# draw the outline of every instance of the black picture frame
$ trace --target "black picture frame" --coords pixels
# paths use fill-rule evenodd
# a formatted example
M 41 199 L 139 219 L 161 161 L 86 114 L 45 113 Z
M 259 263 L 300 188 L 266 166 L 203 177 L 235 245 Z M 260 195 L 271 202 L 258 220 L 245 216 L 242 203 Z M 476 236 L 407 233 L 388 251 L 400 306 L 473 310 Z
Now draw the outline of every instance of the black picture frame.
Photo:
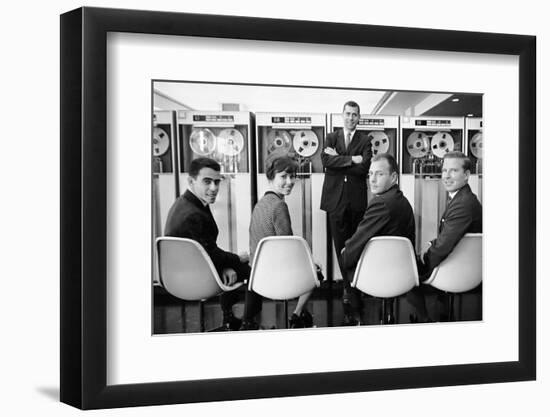
M 66 13 L 61 16 L 61 278 L 61 374 L 61 401 L 83 409 L 90 409 L 290 396 L 534 380 L 536 376 L 536 42 L 534 36 L 286 20 L 163 12 L 92 8 L 85 7 Z M 519 151 L 519 260 L 518 361 L 489 363 L 266 376 L 120 385 L 109 386 L 106 382 L 107 368 L 106 328 L 107 324 L 106 292 L 107 184 L 106 40 L 108 32 L 119 32 L 277 41 L 514 55 L 519 57 L 519 137 L 523 141 Z

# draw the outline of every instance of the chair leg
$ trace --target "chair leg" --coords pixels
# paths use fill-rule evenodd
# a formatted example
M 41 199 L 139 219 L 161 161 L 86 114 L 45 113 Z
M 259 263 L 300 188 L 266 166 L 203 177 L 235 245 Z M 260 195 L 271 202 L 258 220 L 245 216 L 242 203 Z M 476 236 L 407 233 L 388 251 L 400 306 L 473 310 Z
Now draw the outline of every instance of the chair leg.
M 181 305 L 181 312 L 182 328 L 182 332 L 184 332 L 184 334 L 187 330 L 186 325 L 186 304 L 184 301 Z
M 199 316 L 200 328 L 200 332 L 205 332 L 204 313 L 204 303 L 201 299 L 201 301 L 199 301 Z
M 394 299 L 392 298 L 382 298 L 382 312 L 381 316 L 382 318 L 380 321 L 381 324 L 394 324 L 395 322 L 394 307 Z
M 456 317 L 457 321 L 460 321 L 462 318 L 463 304 L 463 295 L 464 294 L 461 293 L 457 294 L 458 299 L 457 306 L 457 313 Z
M 381 318 L 380 323 L 383 324 L 395 324 L 396 320 L 395 319 L 395 300 L 392 298 L 382 298 Z
M 394 313 L 395 307 L 395 300 L 394 298 L 390 298 L 387 302 L 388 306 L 387 319 L 387 324 L 395 324 L 396 320 L 395 319 L 395 311 Z
M 449 308 L 448 315 L 448 320 L 450 321 L 454 321 L 454 294 L 450 293 L 448 293 L 448 310 Z
M 289 327 L 288 320 L 288 301 L 286 300 L 284 300 L 284 316 L 285 328 L 288 329 Z

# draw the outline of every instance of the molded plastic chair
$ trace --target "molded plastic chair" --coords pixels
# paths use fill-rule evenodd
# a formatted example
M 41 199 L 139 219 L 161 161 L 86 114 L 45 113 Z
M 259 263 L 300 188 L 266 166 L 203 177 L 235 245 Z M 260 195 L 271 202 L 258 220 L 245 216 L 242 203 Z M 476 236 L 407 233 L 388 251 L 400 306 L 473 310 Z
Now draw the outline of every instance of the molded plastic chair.
M 432 286 L 440 290 L 447 292 L 449 297 L 449 320 L 453 319 L 453 309 L 454 295 L 469 291 L 477 287 L 482 281 L 482 233 L 467 233 L 459 242 L 453 250 L 443 262 L 437 267 L 433 271 L 430 277 L 423 283 Z
M 386 314 L 386 300 L 394 298 L 406 293 L 419 284 L 415 253 L 411 243 L 407 238 L 395 236 L 378 236 L 369 240 L 364 249 L 357 265 L 351 286 L 369 295 L 382 298 L 382 323 L 390 323 L 394 321 L 392 314 Z
M 296 298 L 320 286 L 315 265 L 308 244 L 301 236 L 273 236 L 264 238 L 258 244 L 254 258 L 249 283 L 249 289 L 264 297 L 274 300 L 285 300 L 285 322 L 288 327 L 288 309 L 287 300 Z
M 225 291 L 231 291 L 241 286 L 241 282 L 228 286 L 222 282 L 212 261 L 203 247 L 197 242 L 191 239 L 174 237 L 158 237 L 156 241 L 158 275 L 161 285 L 173 296 L 186 301 L 200 301 L 200 319 L 201 331 L 204 331 L 204 308 L 203 301 L 207 299 L 220 294 Z

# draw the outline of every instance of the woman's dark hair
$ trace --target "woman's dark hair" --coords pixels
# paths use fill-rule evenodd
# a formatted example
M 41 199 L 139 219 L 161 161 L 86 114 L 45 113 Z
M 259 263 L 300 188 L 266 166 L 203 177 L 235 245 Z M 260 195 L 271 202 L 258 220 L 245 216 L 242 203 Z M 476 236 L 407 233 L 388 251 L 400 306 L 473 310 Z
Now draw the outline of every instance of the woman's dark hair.
M 266 163 L 266 176 L 269 181 L 273 180 L 277 172 L 285 172 L 289 174 L 295 174 L 298 169 L 298 163 L 292 158 L 288 156 L 277 156 L 279 157 L 267 158 Z

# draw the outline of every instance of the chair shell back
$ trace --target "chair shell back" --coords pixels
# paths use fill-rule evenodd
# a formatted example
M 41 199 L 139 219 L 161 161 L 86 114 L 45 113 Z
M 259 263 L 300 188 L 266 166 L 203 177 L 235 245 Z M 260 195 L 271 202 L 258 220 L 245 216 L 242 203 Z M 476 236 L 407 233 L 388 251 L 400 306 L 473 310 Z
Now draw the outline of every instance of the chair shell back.
M 172 237 L 159 237 L 156 242 L 159 278 L 162 285 L 171 295 L 181 299 L 190 301 L 203 300 L 219 294 L 226 288 L 222 283 L 216 270 L 210 258 L 202 246 L 197 242 L 191 239 Z
M 395 236 L 378 236 L 369 240 L 363 251 L 355 271 L 352 286 L 367 294 L 377 297 L 386 298 L 396 297 L 405 293 L 418 285 L 418 274 L 415 253 L 411 243 L 407 238 Z
M 316 268 L 307 242 L 299 236 L 274 236 L 263 238 L 258 244 L 254 258 L 249 285 L 249 289 L 267 298 L 274 300 L 285 300 L 295 298 L 310 291 L 320 284 L 317 278 Z
M 479 285 L 482 281 L 482 233 L 469 233 L 464 236 L 445 260 L 443 260 L 439 266 L 435 268 L 430 277 L 425 283 L 443 291 L 455 293 L 465 292 L 473 289 Z

